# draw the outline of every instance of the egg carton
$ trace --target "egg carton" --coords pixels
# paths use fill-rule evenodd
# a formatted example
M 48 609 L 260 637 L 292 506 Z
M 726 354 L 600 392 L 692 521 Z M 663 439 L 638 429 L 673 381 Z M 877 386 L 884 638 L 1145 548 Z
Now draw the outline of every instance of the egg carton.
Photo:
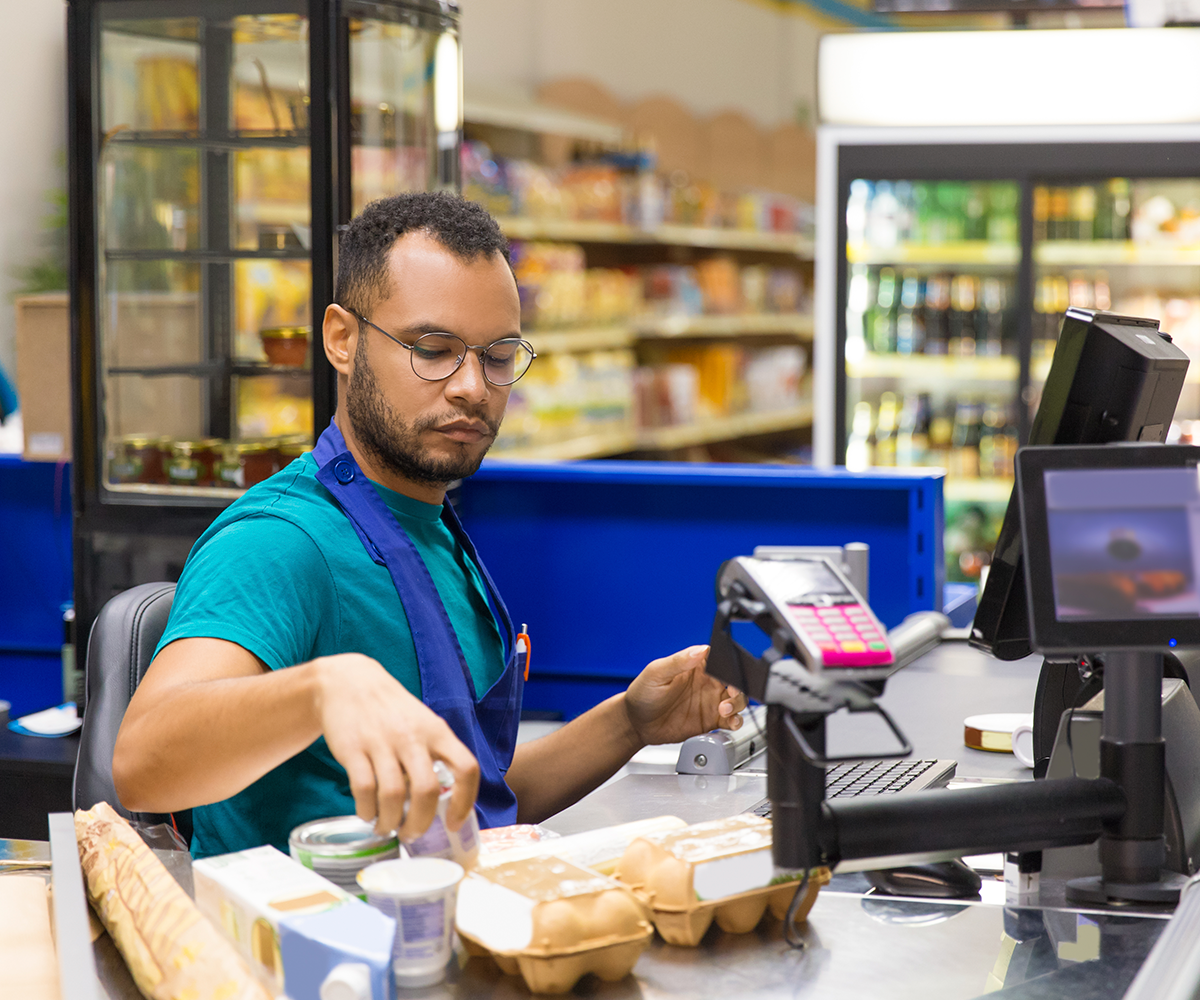
M 571 990 L 582 976 L 591 973 L 611 982 L 627 976 L 654 935 L 647 906 L 632 892 L 615 880 L 552 855 L 520 860 L 472 872 L 460 883 L 456 917 L 458 932 L 470 955 L 489 955 L 506 975 L 520 975 L 532 992 L 561 993 Z
M 775 918 L 784 919 L 802 878 L 801 872 L 782 880 L 776 874 L 771 853 L 771 822 L 752 815 L 741 815 L 638 838 L 630 844 L 618 865 L 615 875 L 647 903 L 656 929 L 667 943 L 695 947 L 714 921 L 727 933 L 747 933 L 755 928 L 769 908 Z M 813 870 L 794 919 L 805 920 L 822 886 L 831 878 L 827 867 Z

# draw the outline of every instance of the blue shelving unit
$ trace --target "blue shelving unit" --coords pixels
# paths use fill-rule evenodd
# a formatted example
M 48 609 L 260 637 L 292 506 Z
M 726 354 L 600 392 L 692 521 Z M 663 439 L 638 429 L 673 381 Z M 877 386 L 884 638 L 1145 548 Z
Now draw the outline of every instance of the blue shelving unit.
M 71 550 L 71 493 L 69 465 L 26 461 L 16 456 L 0 455 L 0 698 L 11 702 L 13 717 L 59 703 L 62 699 L 61 647 L 63 642 L 62 608 L 72 599 Z
M 763 544 L 839 544 L 864 541 L 871 546 L 870 602 L 889 628 L 916 610 L 941 609 L 943 578 L 943 475 L 939 472 L 853 472 L 780 466 L 597 462 L 563 464 L 487 462 L 461 489 L 460 514 L 516 621 L 529 623 L 533 647 L 531 680 L 526 689 L 525 709 L 560 712 L 569 718 L 623 687 L 647 661 L 709 638 L 715 605 L 714 581 L 721 562 Z

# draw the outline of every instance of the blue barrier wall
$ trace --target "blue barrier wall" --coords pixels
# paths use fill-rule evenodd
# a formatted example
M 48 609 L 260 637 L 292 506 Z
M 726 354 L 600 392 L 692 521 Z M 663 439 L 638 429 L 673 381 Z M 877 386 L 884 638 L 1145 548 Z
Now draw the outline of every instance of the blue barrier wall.
M 624 686 L 648 660 L 709 638 L 715 606 L 714 581 L 721 562 L 763 544 L 839 545 L 858 540 L 870 544 L 870 602 L 882 621 L 891 628 L 912 611 L 940 608 L 943 579 L 941 472 L 816 470 L 796 467 L 598 462 L 559 464 L 490 462 L 462 485 L 460 515 L 517 623 L 528 622 L 533 646 L 531 682 L 526 687 L 525 708 L 574 715 Z
M 61 647 L 63 640 L 62 612 L 64 604 L 72 600 L 71 552 L 72 511 L 68 465 L 25 461 L 16 456 L 0 455 L 0 698 L 11 702 L 13 716 L 47 707 L 62 701 Z

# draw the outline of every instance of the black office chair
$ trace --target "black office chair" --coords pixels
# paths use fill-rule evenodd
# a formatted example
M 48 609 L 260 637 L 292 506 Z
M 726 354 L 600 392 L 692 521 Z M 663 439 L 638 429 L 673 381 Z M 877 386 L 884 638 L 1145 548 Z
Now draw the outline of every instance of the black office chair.
M 132 587 L 109 600 L 102 608 L 91 629 L 86 658 L 87 699 L 74 778 L 74 808 L 87 809 L 104 800 L 125 818 L 150 824 L 173 822 L 186 842 L 190 843 L 192 828 L 190 810 L 169 815 L 131 812 L 122 806 L 116 794 L 111 770 L 116 737 L 131 696 L 146 672 L 168 620 L 176 585 L 172 583 L 150 583 Z

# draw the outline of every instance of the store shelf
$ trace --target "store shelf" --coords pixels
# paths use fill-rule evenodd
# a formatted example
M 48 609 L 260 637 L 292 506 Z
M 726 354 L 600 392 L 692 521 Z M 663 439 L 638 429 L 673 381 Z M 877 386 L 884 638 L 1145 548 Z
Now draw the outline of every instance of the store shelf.
M 648 429 L 644 429 L 638 433 L 638 449 L 647 451 L 676 449 L 695 445 L 811 426 L 813 414 L 812 406 L 807 404 L 793 409 L 771 412 L 741 414 L 729 417 L 702 421 L 691 424 Z
M 108 492 L 131 495 L 154 496 L 177 498 L 199 498 L 217 500 L 236 500 L 244 494 L 244 490 L 231 488 L 216 487 L 179 486 L 167 484 L 120 483 L 106 483 L 104 489 Z
M 311 369 L 307 367 L 276 365 L 261 363 L 238 363 L 217 361 L 188 364 L 135 366 L 111 366 L 105 370 L 108 376 L 136 376 L 155 377 L 178 376 L 208 377 L 233 375 L 244 376 L 278 375 L 311 377 Z
M 633 451 L 638 447 L 636 434 L 629 431 L 585 435 L 558 442 L 506 450 L 494 450 L 489 453 L 488 459 L 517 461 L 564 461 L 603 457 Z
M 782 411 L 743 414 L 682 425 L 642 429 L 636 432 L 612 432 L 582 436 L 559 442 L 491 452 L 489 458 L 499 460 L 544 461 L 560 461 L 596 458 L 636 451 L 663 451 L 755 435 L 811 427 L 813 414 L 812 405 L 806 405 Z
M 565 353 L 630 347 L 637 339 L 635 332 L 630 326 L 618 326 L 540 331 L 528 331 L 523 334 L 532 345 L 537 354 Z
M 813 336 L 814 324 L 812 315 L 804 313 L 754 314 L 649 317 L 634 320 L 634 327 L 641 336 L 656 338 L 689 337 L 725 337 L 745 335 L 782 334 L 800 336 L 809 339 Z
M 1017 359 L 1011 356 L 989 357 L 957 357 L 934 355 L 868 354 L 859 360 L 847 361 L 846 370 L 849 378 L 885 378 L 966 381 L 1015 381 L 1020 373 Z
M 947 478 L 944 483 L 944 499 L 948 501 L 1002 503 L 1008 501 L 1013 489 L 1013 480 L 1004 478 L 968 479 L 953 479 Z
M 851 245 L 847 247 L 847 258 L 850 263 L 865 264 L 921 264 L 945 266 L 976 265 L 1016 265 L 1020 257 L 1020 247 L 1014 244 L 993 243 L 984 241 L 963 241 L 959 242 L 929 245 L 921 244 L 902 244 L 889 248 L 883 248 L 864 245 Z
M 110 249 L 105 251 L 105 258 L 109 261 L 177 261 L 187 263 L 227 263 L 239 260 L 254 259 L 310 260 L 311 253 L 301 247 L 278 250 L 240 250 L 236 249 L 220 250 L 180 250 L 160 249 L 138 250 Z
M 516 239 L 562 241 L 593 243 L 679 245 L 705 248 L 754 250 L 784 253 L 811 260 L 814 250 L 813 240 L 797 234 L 682 226 L 664 226 L 650 231 L 624 224 L 590 221 L 542 220 L 519 217 L 502 217 L 497 220 L 506 236 Z
M 1037 264 L 1057 266 L 1102 266 L 1125 265 L 1200 266 L 1200 247 L 1137 244 L 1131 241 L 1048 241 L 1034 246 L 1034 259 Z

